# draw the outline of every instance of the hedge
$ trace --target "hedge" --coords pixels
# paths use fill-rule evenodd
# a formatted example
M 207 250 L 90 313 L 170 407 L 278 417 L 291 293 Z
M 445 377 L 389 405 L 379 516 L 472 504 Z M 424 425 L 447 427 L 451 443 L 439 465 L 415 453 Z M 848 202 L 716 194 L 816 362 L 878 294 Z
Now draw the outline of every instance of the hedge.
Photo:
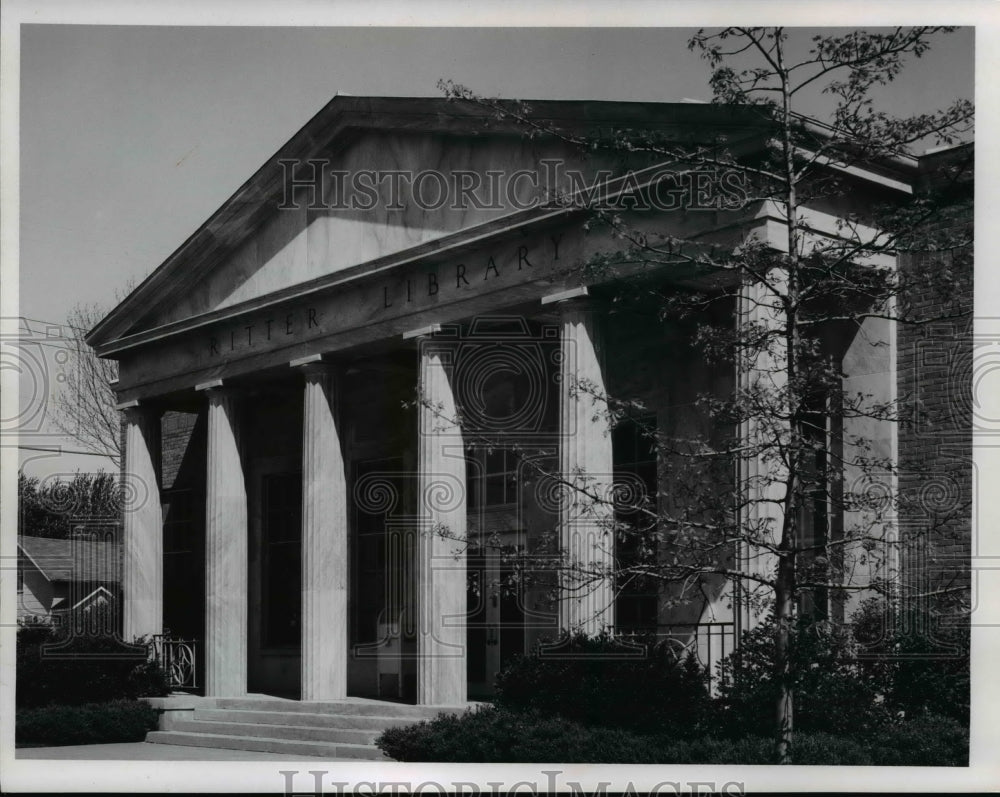
M 853 617 L 849 626 L 801 618 L 791 627 L 790 650 L 795 692 L 794 712 L 796 731 L 850 735 L 867 734 L 877 738 L 879 730 L 903 717 L 941 715 L 967 726 L 969 713 L 969 629 L 917 610 L 896 613 L 877 601 L 868 601 Z M 713 715 L 701 726 L 717 735 L 740 736 L 769 733 L 775 706 L 774 654 L 775 622 L 770 618 L 742 636 L 740 647 L 723 661 L 719 670 L 719 699 L 713 702 Z
M 77 745 L 143 741 L 147 732 L 157 727 L 158 712 L 146 703 L 139 701 L 114 701 L 109 703 L 78 705 L 58 705 L 35 708 L 19 708 L 16 712 L 15 740 L 18 745 L 29 744 L 52 746 Z
M 557 716 L 544 716 L 539 713 L 519 713 L 482 706 L 461 715 L 448 714 L 407 727 L 387 729 L 379 737 L 375 743 L 394 760 L 402 761 L 535 763 L 540 762 L 593 762 L 610 763 L 653 762 L 656 753 L 653 740 L 618 729 L 590 728 Z
M 878 666 L 863 667 L 856 656 L 857 649 L 849 629 L 832 623 L 815 622 L 803 617 L 790 628 L 789 645 L 795 697 L 794 714 L 796 731 L 854 736 L 869 733 L 892 722 L 895 715 L 887 699 L 891 689 L 892 673 L 890 668 Z M 739 648 L 723 660 L 719 668 L 719 695 L 710 724 L 721 735 L 736 737 L 751 735 L 768 736 L 773 726 L 777 691 L 774 675 L 776 623 L 769 617 L 758 626 L 743 635 Z
M 448 714 L 407 727 L 385 730 L 375 742 L 391 758 L 403 762 L 502 763 L 552 763 L 731 764 L 755 765 L 773 763 L 773 740 L 763 736 L 749 736 L 739 739 L 702 737 L 686 739 L 668 735 L 641 735 L 618 729 L 590 727 L 559 717 L 533 712 L 523 713 L 483 706 L 460 715 Z M 961 724 L 950 718 L 928 715 L 881 727 L 877 734 L 867 738 L 803 732 L 795 735 L 793 754 L 796 765 L 854 765 L 967 766 L 968 735 Z
M 549 715 L 556 715 L 590 726 L 600 726 L 641 733 L 684 732 L 707 715 L 710 703 L 706 672 L 691 655 L 680 659 L 668 643 L 651 639 L 631 639 L 626 642 L 604 634 L 591 638 L 578 634 L 560 639 L 558 644 L 537 645 L 528 655 L 514 658 L 497 676 L 494 702 L 498 706 L 515 712 L 536 711 Z
M 147 661 L 142 649 L 130 651 L 116 638 L 108 636 L 82 636 L 71 639 L 65 647 L 55 651 L 59 656 L 50 655 L 54 651 L 44 646 L 60 644 L 60 631 L 49 626 L 36 624 L 20 627 L 17 636 L 17 661 L 16 704 L 18 708 L 35 708 L 50 705 L 77 705 L 166 695 L 169 691 L 165 674 L 156 663 Z

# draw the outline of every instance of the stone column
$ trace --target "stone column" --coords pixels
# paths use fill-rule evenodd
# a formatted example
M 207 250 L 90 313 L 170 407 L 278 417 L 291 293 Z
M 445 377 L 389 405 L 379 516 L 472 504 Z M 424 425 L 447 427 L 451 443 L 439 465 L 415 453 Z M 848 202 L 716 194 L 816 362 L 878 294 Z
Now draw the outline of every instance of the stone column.
M 560 604 L 561 628 L 593 635 L 614 624 L 613 585 L 609 575 L 614 563 L 613 509 L 610 502 L 613 477 L 613 451 L 607 412 L 602 345 L 594 309 L 584 287 L 545 298 L 543 304 L 557 303 L 561 319 L 560 428 L 560 473 L 564 483 L 560 512 L 560 544 L 567 556 L 567 568 L 563 574 Z
M 314 358 L 292 362 L 292 366 L 300 366 L 305 378 L 302 479 L 302 613 L 301 696 L 303 700 L 340 700 L 347 696 L 348 619 L 348 530 L 346 473 L 337 419 L 338 387 L 332 366 Z
M 776 422 L 772 414 L 764 410 L 741 421 L 739 430 L 742 452 L 737 459 L 741 498 L 744 504 L 740 511 L 740 524 L 744 539 L 740 544 L 738 568 L 765 579 L 774 579 L 779 560 L 773 550 L 780 540 L 784 514 L 782 510 L 787 472 L 774 452 L 773 443 L 777 431 L 770 426 Z M 759 391 L 772 405 L 786 389 L 787 352 L 781 338 L 775 338 L 769 346 L 743 350 L 737 362 L 738 388 L 751 394 Z M 779 273 L 768 274 L 768 282 L 777 288 L 779 296 L 758 281 L 741 286 L 737 308 L 737 321 L 744 335 L 751 335 L 759 329 L 780 329 L 784 322 L 780 296 L 784 291 L 784 281 Z M 761 592 L 752 582 L 745 582 L 739 586 L 744 598 L 740 602 L 739 631 L 751 630 L 764 619 L 769 601 L 753 600 L 753 592 Z
M 123 640 L 130 643 L 137 637 L 163 633 L 163 530 L 158 480 L 159 432 L 159 413 L 134 402 L 123 407 L 125 434 L 123 553 Z
M 466 526 L 466 463 L 461 429 L 456 423 L 457 407 L 449 373 L 451 363 L 449 346 L 424 335 L 419 341 L 419 392 L 418 491 L 419 535 L 417 573 L 418 585 L 418 629 L 417 652 L 418 705 L 459 705 L 467 702 L 466 631 L 467 598 L 465 549 Z
M 840 438 L 842 442 L 841 501 L 847 502 L 841 517 L 841 529 L 863 530 L 863 536 L 884 540 L 884 546 L 869 546 L 860 539 L 843 546 L 838 567 L 842 582 L 853 586 L 870 585 L 883 578 L 898 596 L 901 584 L 898 514 L 897 501 L 877 499 L 899 495 L 899 473 L 894 469 L 873 467 L 872 461 L 899 463 L 898 434 L 899 426 L 882 407 L 898 407 L 897 380 L 897 337 L 896 322 L 881 318 L 867 318 L 858 327 L 841 361 L 843 396 L 864 398 L 852 401 L 857 412 L 841 415 Z M 876 596 L 874 590 L 856 590 L 833 594 L 840 614 L 849 618 L 864 600 Z M 948 470 L 943 470 L 938 476 L 938 484 L 950 484 Z
M 219 381 L 198 387 L 207 391 L 208 399 L 206 520 L 206 613 L 204 653 L 205 659 L 205 696 L 241 696 L 246 694 L 247 664 L 247 534 L 248 528 L 246 487 L 239 446 L 239 437 L 233 392 Z

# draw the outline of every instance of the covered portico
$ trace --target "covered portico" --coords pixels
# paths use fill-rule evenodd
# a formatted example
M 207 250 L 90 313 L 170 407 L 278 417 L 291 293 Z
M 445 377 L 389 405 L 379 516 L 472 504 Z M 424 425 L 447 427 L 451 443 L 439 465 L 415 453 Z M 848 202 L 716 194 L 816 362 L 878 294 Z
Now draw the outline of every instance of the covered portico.
M 246 375 L 218 377 L 184 390 L 131 401 L 125 406 L 126 474 L 144 485 L 149 501 L 126 517 L 126 638 L 162 633 L 165 595 L 175 594 L 178 584 L 163 585 L 164 518 L 160 510 L 162 416 L 181 412 L 201 420 L 204 430 L 204 620 L 202 649 L 205 695 L 230 697 L 273 688 L 299 691 L 303 700 L 338 700 L 355 691 L 380 695 L 387 656 L 396 657 L 387 669 L 401 681 L 390 697 L 406 697 L 414 684 L 418 704 L 455 706 L 467 700 L 467 548 L 471 513 L 474 533 L 480 531 L 468 502 L 466 447 L 460 424 L 454 365 L 466 325 L 417 328 L 366 349 L 366 354 L 316 352 Z M 561 466 L 568 472 L 612 473 L 610 439 L 589 408 L 569 399 L 557 401 L 559 429 L 535 428 L 536 435 L 556 444 L 558 429 L 571 430 L 572 446 L 562 445 Z M 561 329 L 558 359 L 601 379 L 601 368 L 584 290 L 548 296 L 536 313 L 562 320 L 545 330 Z M 293 475 L 292 490 L 301 496 L 298 531 L 300 579 L 266 584 L 288 571 L 256 567 L 264 556 L 281 552 L 272 540 L 290 514 L 280 517 L 282 475 Z M 601 615 L 610 604 L 610 594 L 591 591 L 563 606 L 563 625 L 595 631 L 612 623 Z M 379 566 L 394 572 L 372 573 L 367 550 L 352 559 L 349 540 L 361 547 L 372 522 L 380 535 L 395 527 L 399 561 L 389 565 L 382 540 Z M 268 629 L 275 600 L 298 619 L 298 635 Z M 400 591 L 384 605 L 389 615 L 372 618 L 358 602 L 382 602 L 385 589 Z M 282 658 L 287 667 L 298 659 L 299 682 L 274 668 Z M 281 591 L 300 593 L 300 607 L 292 607 Z M 376 403 L 386 393 L 378 409 L 358 405 L 361 397 Z M 277 651 L 297 637 L 298 651 Z M 375 593 L 362 581 L 368 577 L 380 583 Z M 269 633 L 280 638 L 275 645 L 262 638 Z

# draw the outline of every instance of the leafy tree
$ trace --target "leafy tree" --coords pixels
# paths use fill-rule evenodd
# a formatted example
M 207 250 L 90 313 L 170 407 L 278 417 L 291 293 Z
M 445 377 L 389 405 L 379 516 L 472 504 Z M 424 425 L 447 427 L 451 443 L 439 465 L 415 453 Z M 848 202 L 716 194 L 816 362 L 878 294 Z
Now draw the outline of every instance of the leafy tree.
M 55 479 L 41 480 L 35 477 L 30 477 L 18 471 L 19 533 L 32 536 L 69 539 L 77 526 L 96 522 L 117 523 L 122 520 L 122 495 L 117 475 L 101 471 L 97 473 L 76 473 L 71 480 Z
M 636 220 L 647 190 L 640 186 L 617 196 L 568 192 L 547 197 L 551 204 L 572 204 L 585 213 L 587 230 L 606 229 L 621 245 L 578 266 L 576 276 L 589 283 L 614 284 L 617 311 L 677 323 L 706 360 L 733 367 L 738 377 L 730 393 L 705 392 L 698 406 L 713 422 L 712 431 L 671 438 L 647 424 L 643 429 L 670 481 L 669 500 L 634 500 L 623 523 L 620 496 L 589 489 L 587 479 L 549 471 L 543 475 L 585 495 L 593 507 L 610 504 L 619 511 L 601 513 L 606 532 L 634 553 L 608 561 L 571 560 L 564 550 L 560 567 L 592 582 L 643 579 L 674 586 L 678 601 L 697 594 L 703 579 L 723 577 L 736 584 L 758 615 L 773 617 L 771 672 L 777 761 L 791 763 L 795 691 L 802 683 L 792 648 L 796 616 L 804 607 L 875 591 L 896 600 L 913 596 L 927 585 L 903 582 L 893 518 L 915 499 L 896 490 L 897 462 L 879 447 L 872 430 L 899 420 L 899 401 L 850 385 L 842 366 L 846 342 L 862 337 L 877 351 L 890 324 L 926 324 L 942 318 L 967 318 L 971 310 L 963 300 L 971 243 L 970 204 L 971 154 L 950 159 L 930 189 L 907 195 L 889 190 L 862 207 L 857 201 L 856 169 L 876 174 L 916 143 L 952 144 L 972 130 L 973 105 L 968 101 L 901 120 L 876 109 L 871 90 L 892 84 L 909 56 L 920 57 L 946 28 L 920 27 L 814 36 L 805 54 L 794 58 L 788 31 L 781 28 L 732 28 L 693 36 L 689 45 L 709 62 L 714 102 L 739 107 L 752 136 L 671 138 L 655 131 L 620 130 L 588 137 L 536 120 L 525 103 L 486 99 L 451 81 L 442 85 L 448 97 L 488 108 L 495 116 L 520 123 L 531 137 L 555 137 L 595 156 L 614 156 L 626 170 L 667 163 L 680 173 L 723 169 L 742 176 L 747 206 L 765 209 L 781 228 L 780 240 L 755 237 L 710 246 Z M 611 395 L 581 380 L 575 387 L 578 399 L 592 401 L 614 424 L 626 418 L 643 427 L 643 404 Z M 817 123 L 796 111 L 803 99 L 820 92 L 831 104 L 829 119 Z M 819 511 L 842 520 L 836 535 L 816 535 Z M 831 210 L 839 219 L 834 230 L 819 230 L 817 212 Z M 912 252 L 931 253 L 903 269 L 895 266 L 898 258 Z M 934 520 L 917 533 L 931 535 L 941 528 Z M 962 583 L 941 592 L 964 593 Z

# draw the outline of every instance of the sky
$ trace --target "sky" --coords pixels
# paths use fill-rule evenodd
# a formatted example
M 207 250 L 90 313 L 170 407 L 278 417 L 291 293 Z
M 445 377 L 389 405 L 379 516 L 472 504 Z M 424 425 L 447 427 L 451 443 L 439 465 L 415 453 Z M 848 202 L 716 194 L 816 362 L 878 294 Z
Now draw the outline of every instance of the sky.
M 338 92 L 360 95 L 439 96 L 438 80 L 453 79 L 484 95 L 522 98 L 660 101 L 710 100 L 708 65 L 686 47 L 694 28 L 563 28 L 211 27 L 27 24 L 20 31 L 20 309 L 33 340 L 49 340 L 77 303 L 112 307 L 125 289 L 148 275 L 289 138 Z M 974 94 L 974 29 L 938 36 L 931 51 L 911 64 L 891 87 L 876 96 L 879 106 L 898 115 L 927 111 Z M 110 467 L 106 459 L 50 455 L 22 451 L 22 461 L 29 473 Z M 800 110 L 822 118 L 830 102 L 813 95 Z M 790 42 L 801 50 L 816 29 L 792 29 Z M 74 441 L 56 436 L 40 444 L 75 449 Z M 53 428 L 40 418 L 38 439 L 48 438 Z M 48 362 L 60 352 L 50 342 L 41 352 Z

